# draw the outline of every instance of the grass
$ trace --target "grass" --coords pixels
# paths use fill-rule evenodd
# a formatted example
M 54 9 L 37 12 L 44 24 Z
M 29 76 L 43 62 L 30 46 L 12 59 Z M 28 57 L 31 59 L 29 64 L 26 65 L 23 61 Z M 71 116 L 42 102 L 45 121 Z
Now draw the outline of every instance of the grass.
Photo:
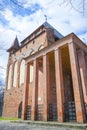
M 4 117 L 0 117 L 0 120 L 10 120 L 11 121 L 16 120 L 20 120 L 20 118 L 10 118 Z

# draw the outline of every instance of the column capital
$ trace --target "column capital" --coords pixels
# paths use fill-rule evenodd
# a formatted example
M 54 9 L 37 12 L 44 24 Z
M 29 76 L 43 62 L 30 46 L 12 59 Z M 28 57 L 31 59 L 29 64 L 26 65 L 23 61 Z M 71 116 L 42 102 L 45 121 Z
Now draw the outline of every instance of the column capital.
M 59 49 L 60 48 L 55 48 L 54 51 L 58 51 Z
M 32 62 L 33 60 L 33 62 L 37 60 L 37 58 L 33 58 Z
M 43 56 L 46 56 L 47 54 L 48 53 L 43 53 Z

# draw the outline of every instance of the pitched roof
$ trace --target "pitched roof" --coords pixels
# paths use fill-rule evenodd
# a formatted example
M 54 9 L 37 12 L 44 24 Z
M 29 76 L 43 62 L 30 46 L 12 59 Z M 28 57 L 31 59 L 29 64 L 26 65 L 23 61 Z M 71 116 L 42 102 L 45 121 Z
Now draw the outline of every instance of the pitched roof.
M 33 35 L 33 33 L 37 32 L 41 27 L 50 28 L 48 29 L 53 29 L 54 33 L 54 35 L 60 39 L 64 37 L 60 32 L 59 32 L 52 26 L 47 22 L 45 22 L 40 26 L 32 33 L 24 39 L 21 43 L 22 44 L 24 44 L 27 39 Z
M 19 44 L 17 36 L 16 37 L 13 42 L 11 46 L 7 51 L 8 52 L 13 51 L 11 50 L 15 51 L 19 49 Z
M 42 24 L 46 27 L 54 30 L 54 35 L 60 39 L 64 37 L 64 36 L 59 32 L 52 26 L 47 22 L 46 22 Z

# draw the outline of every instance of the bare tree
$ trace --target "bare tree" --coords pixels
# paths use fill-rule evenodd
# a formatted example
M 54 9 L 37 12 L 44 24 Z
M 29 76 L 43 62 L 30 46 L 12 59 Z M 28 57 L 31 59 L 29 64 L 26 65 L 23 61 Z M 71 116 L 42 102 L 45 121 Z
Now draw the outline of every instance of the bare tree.
M 6 51 L 6 48 L 5 48 L 3 43 L 2 45 L 0 41 L 1 46 L 0 44 L 0 56 L 3 55 L 3 51 Z M 2 70 L 6 71 L 6 67 L 5 69 L 4 67 L 0 65 L 0 70 Z M 1 80 L 0 78 L 0 85 L 2 81 Z
M 68 6 L 69 6 L 77 12 L 78 12 L 84 15 L 86 11 L 87 0 L 63 0 L 59 3 L 57 4 L 60 6 L 61 6 L 65 4 Z
M 61 6 L 65 4 L 68 6 L 69 6 L 77 12 L 78 12 L 84 15 L 86 11 L 87 0 L 60 0 L 62 1 L 55 4 L 59 4 L 57 5 Z M 1 2 L 0 5 L 0 11 L 2 11 L 5 7 L 6 2 L 9 2 L 9 4 L 13 4 L 13 6 L 15 9 L 14 5 L 20 9 L 20 8 L 29 12 L 29 9 L 25 9 L 23 5 L 27 3 L 25 2 L 20 2 L 13 0 L 6 0 L 8 1 L 3 0 L 2 4 Z M 56 1 L 50 0 L 51 3 L 54 2 Z

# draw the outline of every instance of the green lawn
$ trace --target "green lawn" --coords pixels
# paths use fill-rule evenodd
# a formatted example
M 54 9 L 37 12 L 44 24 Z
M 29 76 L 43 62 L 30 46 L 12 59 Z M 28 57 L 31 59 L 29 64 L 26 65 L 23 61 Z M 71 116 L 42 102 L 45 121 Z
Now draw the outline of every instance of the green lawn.
M 12 118 L 0 117 L 0 120 L 20 120 L 20 118 Z

